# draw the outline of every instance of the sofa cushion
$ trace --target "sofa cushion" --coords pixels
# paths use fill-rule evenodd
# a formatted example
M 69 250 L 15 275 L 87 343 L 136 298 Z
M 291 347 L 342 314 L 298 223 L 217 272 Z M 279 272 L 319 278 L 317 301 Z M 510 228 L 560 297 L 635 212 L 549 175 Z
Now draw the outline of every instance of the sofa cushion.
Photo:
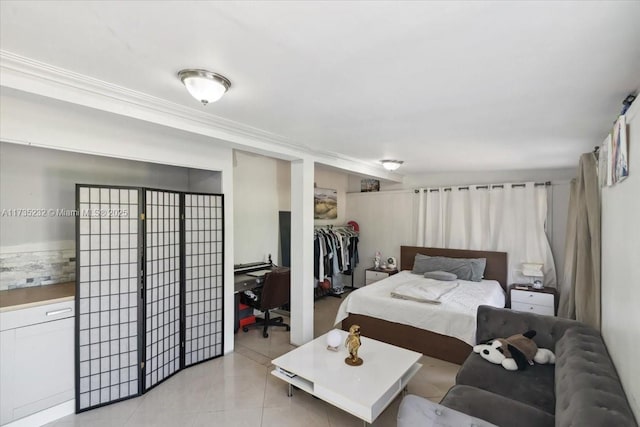
M 497 427 L 497 426 L 484 420 L 463 413 L 415 395 L 407 395 L 402 400 L 398 411 L 397 420 L 397 427 L 436 426 L 463 426 L 486 427 Z
M 509 427 L 549 427 L 554 426 L 554 417 L 546 412 L 525 404 L 491 392 L 464 385 L 457 385 L 451 388 L 440 403 L 444 406 L 487 421 L 498 426 Z
M 561 338 L 567 329 L 574 327 L 579 327 L 584 325 L 574 320 L 563 319 L 557 317 L 523 312 L 483 305 L 478 307 L 477 316 L 477 321 L 476 342 L 481 343 L 496 338 L 509 336 L 522 333 L 529 330 L 536 330 L 536 335 L 533 339 L 540 348 L 545 348 L 554 351 L 557 340 Z
M 508 371 L 500 365 L 491 364 L 476 353 L 471 353 L 465 361 L 458 373 L 456 379 L 456 384 L 477 387 L 533 406 L 549 414 L 553 415 L 555 411 L 554 382 L 554 365 L 539 365 L 529 366 L 523 371 Z
M 570 328 L 556 344 L 556 375 L 555 390 L 557 398 L 555 415 L 557 426 L 636 426 L 633 415 L 629 406 L 617 374 L 600 334 L 595 329 L 585 326 Z

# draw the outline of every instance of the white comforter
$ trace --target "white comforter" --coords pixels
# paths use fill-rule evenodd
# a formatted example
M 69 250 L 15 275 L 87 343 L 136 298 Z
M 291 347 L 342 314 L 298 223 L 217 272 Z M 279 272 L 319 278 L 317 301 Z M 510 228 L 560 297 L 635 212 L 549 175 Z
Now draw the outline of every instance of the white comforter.
M 404 283 L 398 286 L 391 292 L 391 296 L 395 298 L 405 299 L 419 302 L 437 304 L 441 304 L 440 298 L 447 293 L 459 286 L 458 281 L 440 281 L 432 279 L 418 278 L 417 279 Z
M 432 331 L 444 335 L 455 337 L 471 345 L 475 345 L 476 319 L 476 313 L 479 305 L 489 305 L 497 307 L 504 307 L 505 299 L 505 294 L 498 281 L 486 280 L 475 282 L 456 280 L 459 285 L 439 297 L 440 304 L 427 304 L 415 301 L 392 298 L 391 293 L 399 286 L 408 282 L 424 281 L 426 283 L 431 279 L 425 279 L 408 271 L 404 271 L 383 280 L 359 289 L 349 294 L 340 305 L 335 321 L 335 325 L 339 323 L 351 313 L 365 315 Z M 362 334 L 366 336 L 366 330 Z

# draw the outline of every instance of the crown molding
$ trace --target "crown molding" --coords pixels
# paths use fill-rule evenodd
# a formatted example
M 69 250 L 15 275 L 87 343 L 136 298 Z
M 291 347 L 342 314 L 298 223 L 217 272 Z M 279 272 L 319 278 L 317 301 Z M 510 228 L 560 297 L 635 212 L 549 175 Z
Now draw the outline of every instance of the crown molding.
M 316 150 L 309 147 L 297 144 L 285 137 L 172 102 L 22 56 L 0 49 L 0 86 L 6 87 L 79 105 L 215 138 L 226 142 L 230 147 L 287 160 L 310 158 L 317 162 L 355 173 L 371 176 L 396 182 L 402 182 L 402 175 L 385 171 L 380 165 L 368 163 L 358 159 L 332 152 Z

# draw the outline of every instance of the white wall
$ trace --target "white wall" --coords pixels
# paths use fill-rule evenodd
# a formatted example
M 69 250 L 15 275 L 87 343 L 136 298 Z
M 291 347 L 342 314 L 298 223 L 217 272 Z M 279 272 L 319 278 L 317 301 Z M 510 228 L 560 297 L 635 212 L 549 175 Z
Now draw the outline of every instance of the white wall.
M 413 190 L 402 190 L 404 191 L 369 193 L 348 193 L 346 198 L 347 202 L 346 214 L 348 218 L 357 222 L 360 230 L 358 251 L 360 262 L 355 270 L 354 283 L 355 287 L 364 286 L 364 270 L 373 266 L 373 261 L 376 251 L 380 251 L 385 260 L 388 256 L 395 256 L 400 263 L 400 245 L 415 245 L 415 225 L 417 221 L 415 214 L 414 204 L 417 199 L 414 195 Z
M 278 161 L 276 165 L 276 180 L 278 191 L 278 211 L 291 211 L 291 163 L 287 161 Z
M 279 265 L 279 210 L 290 210 L 290 180 L 283 177 L 285 170 L 290 176 L 290 169 L 289 162 L 241 151 L 234 151 L 234 189 L 236 196 L 234 200 L 235 244 L 235 263 L 243 263 L 267 260 L 269 253 L 275 263 Z
M 640 422 L 640 365 L 638 361 L 638 351 L 640 339 L 640 262 L 640 103 L 637 99 L 627 114 L 629 128 L 629 176 L 625 181 L 602 190 L 602 281 L 601 290 L 602 312 L 602 334 L 621 380 L 628 399 L 636 418 Z
M 234 205 L 235 227 L 235 263 L 242 263 L 265 260 L 270 252 L 275 263 L 279 263 L 279 224 L 278 211 L 291 211 L 291 169 L 290 162 L 236 150 L 234 154 L 234 187 L 236 195 Z M 346 195 L 349 182 L 349 174 L 316 164 L 314 171 L 314 181 L 317 187 L 335 189 L 337 193 L 338 207 L 338 217 L 334 220 L 315 220 L 314 225 L 324 225 L 328 224 L 343 225 L 349 220 L 346 215 L 347 203 Z
M 222 193 L 222 173 L 207 170 L 195 169 L 188 169 L 188 191 L 206 193 Z

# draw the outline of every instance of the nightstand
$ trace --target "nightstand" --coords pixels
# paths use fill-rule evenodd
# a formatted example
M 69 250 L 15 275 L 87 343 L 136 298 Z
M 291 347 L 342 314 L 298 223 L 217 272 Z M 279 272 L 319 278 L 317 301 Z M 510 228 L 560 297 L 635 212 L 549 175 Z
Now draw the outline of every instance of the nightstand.
M 387 269 L 377 268 L 370 268 L 365 270 L 365 286 L 370 284 L 386 278 L 390 276 L 398 273 L 398 269 L 391 269 L 393 270 Z
M 520 287 L 525 285 L 511 285 L 509 293 L 510 305 L 512 310 L 519 311 L 528 312 L 545 315 L 555 316 L 557 309 L 558 298 L 556 289 L 547 287 L 540 289 L 536 289 L 530 286 L 525 289 L 516 288 L 516 286 Z

